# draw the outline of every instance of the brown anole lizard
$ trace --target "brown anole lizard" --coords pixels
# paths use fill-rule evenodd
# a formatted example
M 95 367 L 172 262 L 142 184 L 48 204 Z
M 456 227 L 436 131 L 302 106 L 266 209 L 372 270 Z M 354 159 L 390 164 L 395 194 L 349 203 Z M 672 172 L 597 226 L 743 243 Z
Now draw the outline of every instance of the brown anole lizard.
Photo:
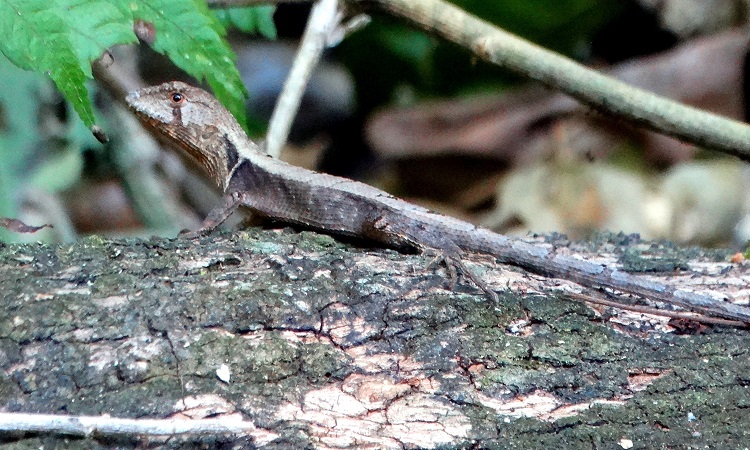
M 247 207 L 255 213 L 284 222 L 299 224 L 326 232 L 366 238 L 394 248 L 434 249 L 446 256 L 447 260 L 463 268 L 460 262 L 464 251 L 492 255 L 500 262 L 516 266 L 537 274 L 569 280 L 586 287 L 607 288 L 686 307 L 693 310 L 710 309 L 728 317 L 750 322 L 750 311 L 738 305 L 652 281 L 569 255 L 557 254 L 554 250 L 508 237 L 462 221 L 434 213 L 426 209 L 398 199 L 382 191 L 362 183 L 293 166 L 268 156 L 248 137 L 232 115 L 212 96 L 204 90 L 179 82 L 171 82 L 133 92 L 125 100 L 145 126 L 173 144 L 181 154 L 202 169 L 224 192 L 224 204 L 210 212 L 201 230 L 209 230 L 219 225 L 240 206 Z

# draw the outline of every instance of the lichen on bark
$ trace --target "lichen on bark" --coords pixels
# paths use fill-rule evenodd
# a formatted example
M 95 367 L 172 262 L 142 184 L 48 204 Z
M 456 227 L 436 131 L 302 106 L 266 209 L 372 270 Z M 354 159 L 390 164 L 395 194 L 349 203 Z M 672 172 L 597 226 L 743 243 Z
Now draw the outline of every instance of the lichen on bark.
M 591 306 L 563 299 L 559 290 L 566 283 L 530 275 L 478 256 L 466 259 L 500 294 L 500 301 L 492 304 L 480 290 L 461 280 L 453 289 L 444 269 L 429 267 L 431 257 L 370 248 L 358 248 L 315 233 L 256 229 L 192 240 L 113 240 L 90 238 L 73 245 L 0 245 L 0 284 L 3 294 L 0 328 L 0 412 L 35 412 L 141 418 L 238 416 L 258 427 L 246 436 L 98 437 L 76 440 L 60 436 L 17 434 L 2 436 L 6 447 L 46 446 L 247 445 L 275 448 L 517 448 L 574 447 L 617 448 L 622 439 L 632 440 L 635 449 L 701 446 L 735 447 L 748 440 L 749 420 L 744 411 L 750 403 L 746 330 L 716 327 L 695 335 L 677 335 L 664 319 Z M 613 236 L 591 246 L 573 245 L 575 250 L 598 258 L 605 247 L 613 264 L 632 245 L 659 255 L 671 250 Z M 697 252 L 689 257 L 706 265 L 717 258 Z

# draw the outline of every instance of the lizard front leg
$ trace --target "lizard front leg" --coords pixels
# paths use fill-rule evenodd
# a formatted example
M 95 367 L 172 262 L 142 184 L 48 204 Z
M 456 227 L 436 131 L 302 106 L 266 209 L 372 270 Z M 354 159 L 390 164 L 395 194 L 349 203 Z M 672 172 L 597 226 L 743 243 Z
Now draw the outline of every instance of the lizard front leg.
M 181 235 L 190 238 L 194 238 L 211 233 L 214 229 L 220 225 L 243 204 L 244 196 L 241 192 L 234 191 L 228 192 L 222 197 L 222 204 L 211 210 L 202 223 L 200 228 L 196 230 L 181 233 Z

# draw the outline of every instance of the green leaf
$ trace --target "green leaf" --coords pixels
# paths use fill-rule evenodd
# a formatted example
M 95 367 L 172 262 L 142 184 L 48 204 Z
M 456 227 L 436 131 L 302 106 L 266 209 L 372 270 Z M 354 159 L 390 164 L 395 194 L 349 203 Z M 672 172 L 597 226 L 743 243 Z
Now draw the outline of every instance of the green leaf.
M 273 16 L 275 9 L 275 5 L 265 5 L 263 6 L 219 9 L 215 11 L 218 18 L 225 26 L 233 26 L 246 33 L 259 34 L 268 39 L 276 39 L 277 35 L 275 25 L 273 21 Z
M 66 98 L 73 106 L 87 126 L 95 124 L 92 108 L 84 83 L 87 78 L 92 78 L 90 63 L 112 45 L 136 42 L 136 37 L 132 30 L 131 18 L 126 11 L 114 5 L 108 0 L 0 0 L 0 51 L 19 67 L 48 74 Z
M 15 64 L 24 69 L 47 73 L 52 79 L 68 101 L 70 101 L 88 127 L 95 123 L 91 104 L 84 84 L 87 74 L 80 65 L 78 57 L 70 41 L 67 27 L 54 1 L 44 0 L 0 0 L 0 51 Z
M 68 28 L 69 38 L 78 57 L 79 63 L 90 78 L 90 63 L 113 45 L 133 43 L 138 40 L 133 30 L 132 19 L 128 11 L 120 8 L 108 0 L 56 0 L 57 6 L 58 14 L 65 19 L 65 24 Z
M 205 79 L 217 97 L 244 127 L 247 123 L 244 100 L 247 93 L 238 71 L 234 63 L 235 55 L 224 38 L 225 29 L 203 0 L 131 0 L 130 5 L 133 17 L 152 23 L 156 32 L 155 41 L 152 46 L 156 51 L 165 54 L 178 66 L 199 80 Z

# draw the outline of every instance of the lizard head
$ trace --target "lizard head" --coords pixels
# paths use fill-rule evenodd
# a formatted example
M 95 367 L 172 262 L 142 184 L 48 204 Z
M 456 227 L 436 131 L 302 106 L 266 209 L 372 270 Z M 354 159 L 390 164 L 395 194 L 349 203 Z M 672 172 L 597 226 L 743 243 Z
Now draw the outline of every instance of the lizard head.
M 236 124 L 234 117 L 210 94 L 202 89 L 177 81 L 172 81 L 157 86 L 149 87 L 132 92 L 126 98 L 126 102 L 142 121 L 147 122 L 151 125 L 160 127 L 166 125 L 188 127 L 192 125 L 210 125 L 218 123 Z
M 146 127 L 172 144 L 181 155 L 207 173 L 223 190 L 226 186 L 231 172 L 243 152 L 257 149 L 256 145 L 249 140 L 235 118 L 209 93 L 199 88 L 177 81 L 173 81 L 131 92 L 125 99 L 129 107 Z

